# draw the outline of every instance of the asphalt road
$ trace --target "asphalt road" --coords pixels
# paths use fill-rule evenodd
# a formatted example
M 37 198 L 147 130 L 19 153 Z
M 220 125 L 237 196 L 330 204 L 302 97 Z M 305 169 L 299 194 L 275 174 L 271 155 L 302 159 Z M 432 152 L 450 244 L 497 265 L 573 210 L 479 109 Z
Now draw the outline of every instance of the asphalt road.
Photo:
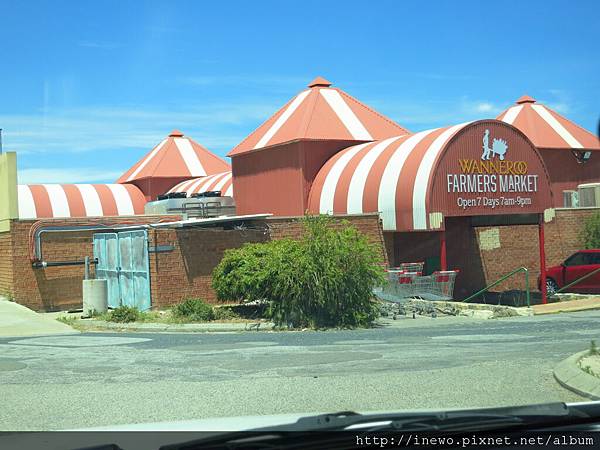
M 491 320 L 476 320 L 464 318 L 424 318 L 390 321 L 385 327 L 366 330 L 315 332 L 263 332 L 196 334 L 87 333 L 79 335 L 0 339 L 0 430 L 53 430 L 133 423 L 196 419 L 214 417 L 350 410 L 367 411 L 507 405 L 556 401 L 580 401 L 584 399 L 558 386 L 552 375 L 553 365 L 574 353 L 588 347 L 591 339 L 600 338 L 600 311 L 588 311 L 579 313 Z

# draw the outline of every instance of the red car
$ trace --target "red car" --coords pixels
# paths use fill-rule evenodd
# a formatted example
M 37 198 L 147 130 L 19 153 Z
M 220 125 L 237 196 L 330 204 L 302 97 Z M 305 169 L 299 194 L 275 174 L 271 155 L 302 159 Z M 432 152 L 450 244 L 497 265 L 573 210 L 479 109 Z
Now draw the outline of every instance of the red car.
M 588 250 L 581 250 L 572 255 L 564 261 L 561 265 L 548 268 L 546 282 L 548 295 L 554 294 L 559 289 L 591 272 L 598 271 L 566 290 L 570 292 L 585 293 L 600 293 L 600 249 L 590 249 Z M 538 287 L 542 286 L 541 285 L 538 277 Z

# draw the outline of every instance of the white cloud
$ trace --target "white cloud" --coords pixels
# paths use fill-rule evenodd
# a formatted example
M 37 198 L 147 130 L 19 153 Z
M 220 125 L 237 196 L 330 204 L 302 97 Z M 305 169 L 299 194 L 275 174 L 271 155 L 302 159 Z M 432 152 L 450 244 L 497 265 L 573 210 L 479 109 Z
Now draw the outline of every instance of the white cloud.
M 482 119 L 496 117 L 504 108 L 486 100 L 472 100 L 467 97 L 463 97 L 458 104 L 459 111 L 469 119 Z
M 195 86 L 224 85 L 233 85 L 242 88 L 250 86 L 267 85 L 278 85 L 289 86 L 297 90 L 306 86 L 313 79 L 309 76 L 305 77 L 289 76 L 233 75 L 222 76 L 204 75 L 202 76 L 190 76 L 180 77 L 176 80 L 183 84 Z
M 467 97 L 438 101 L 422 101 L 390 98 L 385 100 L 375 100 L 365 101 L 380 112 L 413 131 L 451 125 L 472 120 L 495 118 L 504 108 L 488 100 L 473 100 Z
M 175 110 L 146 107 L 113 107 L 107 106 L 83 108 L 51 109 L 28 115 L 0 115 L 0 127 L 3 128 L 4 146 L 7 151 L 16 151 L 23 155 L 40 154 L 63 154 L 112 150 L 122 150 L 148 151 L 172 129 L 177 128 L 211 150 L 228 150 L 242 140 L 244 136 L 281 106 L 257 101 L 249 101 L 230 105 L 222 104 L 208 104 L 189 106 L 181 105 Z M 247 129 L 243 128 L 243 124 L 250 124 Z
M 548 108 L 555 110 L 560 113 L 563 114 L 567 114 L 571 112 L 572 111 L 572 107 L 567 103 L 563 102 L 540 102 L 545 104 Z
M 117 43 L 112 42 L 90 41 L 86 40 L 82 40 L 77 43 L 78 46 L 86 48 L 94 48 L 104 50 L 110 50 L 115 49 L 121 47 L 121 45 Z
M 561 89 L 548 89 L 547 91 L 553 99 L 543 100 L 542 98 L 539 102 L 544 104 L 548 107 L 562 114 L 567 114 L 573 111 L 572 101 L 570 93 L 568 91 Z
M 417 78 L 422 78 L 434 80 L 471 80 L 477 78 L 471 74 L 459 73 L 447 73 L 425 72 L 408 72 L 407 75 L 416 77 Z
M 476 111 L 479 112 L 490 112 L 494 110 L 494 106 L 491 103 L 487 102 L 482 102 L 475 105 L 474 106 Z
M 82 183 L 91 183 L 95 182 L 100 183 L 113 183 L 126 170 L 120 171 L 103 171 L 95 168 L 83 167 L 78 168 L 33 168 L 18 170 L 18 182 L 22 184 L 61 183 L 59 184 Z

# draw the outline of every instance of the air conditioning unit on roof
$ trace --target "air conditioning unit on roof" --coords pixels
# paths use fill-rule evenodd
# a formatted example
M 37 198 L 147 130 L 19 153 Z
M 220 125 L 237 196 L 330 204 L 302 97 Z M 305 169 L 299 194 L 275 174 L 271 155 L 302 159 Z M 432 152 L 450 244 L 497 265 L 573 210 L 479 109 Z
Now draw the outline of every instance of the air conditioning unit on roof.
M 590 183 L 578 185 L 579 199 L 579 207 L 600 207 L 600 183 Z

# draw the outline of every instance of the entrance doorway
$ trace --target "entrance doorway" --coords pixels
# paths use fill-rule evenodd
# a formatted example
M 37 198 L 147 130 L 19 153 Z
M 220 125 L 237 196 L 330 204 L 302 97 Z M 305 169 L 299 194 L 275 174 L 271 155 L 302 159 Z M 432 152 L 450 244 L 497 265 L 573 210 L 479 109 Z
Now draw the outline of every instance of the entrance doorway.
M 150 281 L 148 247 L 148 236 L 146 230 L 137 230 L 133 231 L 123 231 L 116 233 L 95 233 L 93 239 L 94 257 L 97 258 L 96 275 L 97 279 L 106 279 L 108 284 L 108 307 L 115 308 L 121 306 L 135 307 L 141 310 L 149 310 L 151 305 Z

